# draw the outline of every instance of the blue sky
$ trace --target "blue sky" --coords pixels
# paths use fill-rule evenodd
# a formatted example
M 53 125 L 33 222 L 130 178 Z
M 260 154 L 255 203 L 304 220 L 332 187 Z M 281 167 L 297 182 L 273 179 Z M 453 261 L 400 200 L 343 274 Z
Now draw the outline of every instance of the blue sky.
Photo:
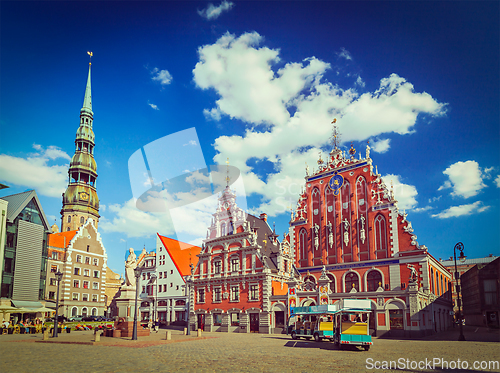
M 331 119 L 337 118 L 345 149 L 352 143 L 363 155 L 368 139 L 372 148 L 371 157 L 388 184 L 392 179 L 399 207 L 406 210 L 419 241 L 437 258 L 451 257 L 455 243 L 462 240 L 469 258 L 500 253 L 498 241 L 500 175 L 499 130 L 499 2 L 386 2 L 287 1 L 209 2 L 1 2 L 0 99 L 0 182 L 10 185 L 0 196 L 36 189 L 50 222 L 60 224 L 61 194 L 66 189 L 68 164 L 73 152 L 88 70 L 88 51 L 92 51 L 92 93 L 98 174 L 97 187 L 102 207 L 99 229 L 109 257 L 108 266 L 122 274 L 123 258 L 128 247 L 154 249 L 156 232 L 193 243 L 205 237 L 215 201 L 203 168 L 218 164 L 224 172 L 227 160 L 242 173 L 231 175 L 242 205 L 257 215 L 265 211 L 281 236 L 288 229 L 289 205 L 295 206 L 305 173 L 305 163 L 314 167 L 319 151 L 330 152 Z M 148 183 L 145 173 L 134 161 L 133 154 L 147 156 L 155 184 L 168 175 L 177 174 L 184 178 L 175 195 L 158 194 L 172 207 L 158 212 L 136 204 L 131 184 Z

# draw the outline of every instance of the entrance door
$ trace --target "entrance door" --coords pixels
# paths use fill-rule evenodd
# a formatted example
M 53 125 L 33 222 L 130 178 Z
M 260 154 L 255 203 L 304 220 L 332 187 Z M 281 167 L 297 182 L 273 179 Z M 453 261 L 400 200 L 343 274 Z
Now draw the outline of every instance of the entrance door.
M 257 313 L 251 313 L 249 314 L 250 318 L 250 332 L 253 333 L 258 333 L 259 331 L 259 314 Z
M 204 330 L 205 320 L 205 315 L 203 314 L 199 314 L 198 313 L 197 318 L 198 329 Z

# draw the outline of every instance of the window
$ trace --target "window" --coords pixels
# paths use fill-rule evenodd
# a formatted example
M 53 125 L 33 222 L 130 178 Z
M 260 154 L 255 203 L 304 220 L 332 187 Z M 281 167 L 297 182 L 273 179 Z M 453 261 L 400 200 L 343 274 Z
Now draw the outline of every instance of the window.
M 359 291 L 359 279 L 358 275 L 354 272 L 350 272 L 346 274 L 345 279 L 345 292 L 347 293 L 351 291 L 353 287 L 354 288 L 358 291 Z
M 98 266 L 98 258 L 93 258 L 93 264 L 94 266 Z
M 81 269 L 77 267 L 75 267 L 74 270 L 74 275 L 80 275 L 81 273 Z
M 375 227 L 375 250 L 380 252 L 377 254 L 377 258 L 386 258 L 385 254 L 387 250 L 387 240 L 386 221 L 383 215 L 379 214 L 375 219 L 374 223 Z
M 251 284 L 250 287 L 250 300 L 258 300 L 259 298 L 258 290 L 259 292 L 258 284 Z
M 60 259 L 58 257 L 58 252 L 54 251 L 51 253 L 51 259 L 56 260 Z
M 142 293 L 145 293 L 145 288 L 146 290 L 145 286 L 142 286 Z
M 91 251 L 90 250 L 90 245 L 87 245 L 87 252 Z
M 162 286 L 160 285 L 158 285 L 158 292 L 162 292 Z
M 221 236 L 225 236 L 226 234 L 226 229 L 225 231 L 226 226 L 225 223 L 222 223 L 221 226 Z
M 173 274 L 173 270 L 172 271 L 171 269 L 170 274 Z
M 219 260 L 215 262 L 214 263 L 214 273 L 216 274 L 220 274 L 221 272 L 221 261 Z
M 85 264 L 90 264 L 90 257 L 85 257 Z
M 80 281 L 78 280 L 74 280 L 73 283 L 73 287 L 78 288 L 80 287 Z
M 81 255 L 77 255 L 76 258 L 76 262 L 78 263 L 82 263 L 82 256 Z
M 307 257 L 307 233 L 305 229 L 301 229 L 301 230 L 299 234 L 299 245 L 300 255 L 300 259 L 306 259 Z
M 173 283 L 170 283 L 170 287 L 173 287 Z
M 186 301 L 184 300 L 176 300 L 175 302 L 175 306 L 184 306 L 186 305 Z
M 77 316 L 77 307 L 73 307 L 71 312 L 71 316 Z
M 230 291 L 231 295 L 230 300 L 234 302 L 240 301 L 239 300 L 239 286 L 237 285 L 233 286 L 231 286 Z
M 146 280 L 146 273 L 142 273 L 142 279 L 145 280 Z
M 390 325 L 390 329 L 404 329 L 403 320 L 403 310 L 399 309 L 395 310 L 389 310 Z
M 50 285 L 52 286 L 56 286 L 57 284 L 57 282 L 55 278 L 50 278 Z
M 484 293 L 484 303 L 487 305 L 495 305 L 498 303 L 497 294 L 497 280 L 493 279 L 486 279 L 483 281 Z
M 97 282 L 93 282 L 92 288 L 95 290 L 98 290 L 99 288 L 99 283 Z
M 330 293 L 335 293 L 336 291 L 335 278 L 332 274 L 328 273 L 327 272 L 327 276 L 330 282 L 329 281 L 330 289 Z
M 215 288 L 214 289 L 214 302 L 221 302 L 221 288 L 219 287 Z
M 80 219 L 80 223 L 83 224 L 84 222 L 84 217 L 81 217 Z
M 82 301 L 88 301 L 88 299 L 89 295 L 87 294 L 82 294 Z
M 167 278 L 167 271 L 164 271 L 164 273 L 163 277 L 166 278 Z
M 69 224 L 71 221 L 71 217 L 69 214 L 67 221 Z
M 84 289 L 88 289 L 89 287 L 89 281 L 83 281 L 83 287 Z
M 177 285 L 176 288 L 176 290 L 179 290 L 179 285 Z
M 167 292 L 167 284 L 163 284 L 163 292 Z
M 222 314 L 220 314 L 216 313 L 218 314 L 213 314 L 213 322 L 214 326 L 220 326 L 222 323 Z
M 231 326 L 239 326 L 240 322 L 239 321 L 239 313 L 232 313 L 230 314 Z
M 98 300 L 98 295 L 97 294 L 93 294 L 92 296 L 92 300 L 93 302 L 97 302 Z
M 367 278 L 367 287 L 368 287 L 367 291 L 375 291 L 380 287 L 378 286 L 382 287 L 382 277 L 380 273 L 377 271 L 373 270 L 368 273 Z
M 93 277 L 95 278 L 99 278 L 99 271 L 98 270 L 94 270 L 93 273 Z
M 238 271 L 239 269 L 239 260 L 237 258 L 233 258 L 231 261 L 231 268 L 233 272 Z
M 202 289 L 198 289 L 198 303 L 205 303 L 205 289 L 201 288 Z
M 48 295 L 48 298 L 51 299 L 55 299 L 55 293 L 54 291 L 50 291 Z
M 90 277 L 90 270 L 88 269 L 84 269 L 83 271 L 83 275 L 86 277 Z
M 51 270 L 49 270 L 53 273 L 57 272 L 58 268 L 58 266 L 56 265 L 51 265 Z
M 162 276 L 162 272 L 159 272 L 159 277 L 161 280 Z
M 77 301 L 79 300 L 79 293 L 72 293 L 72 300 Z

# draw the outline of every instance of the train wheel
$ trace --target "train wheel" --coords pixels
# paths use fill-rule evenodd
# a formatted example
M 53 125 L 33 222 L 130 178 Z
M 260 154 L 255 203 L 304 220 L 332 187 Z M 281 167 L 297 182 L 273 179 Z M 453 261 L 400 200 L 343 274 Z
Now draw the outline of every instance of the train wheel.
M 314 336 L 314 340 L 317 342 L 321 342 L 322 340 L 322 339 L 317 332 L 316 334 L 315 332 Z
M 296 334 L 296 332 L 292 331 L 291 336 L 291 337 L 293 340 L 297 340 L 298 338 Z

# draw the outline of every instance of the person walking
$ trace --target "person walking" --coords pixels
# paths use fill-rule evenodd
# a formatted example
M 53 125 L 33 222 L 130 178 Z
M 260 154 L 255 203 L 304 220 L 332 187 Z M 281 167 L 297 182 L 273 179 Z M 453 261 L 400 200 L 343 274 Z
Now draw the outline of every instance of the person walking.
M 159 323 L 159 318 L 156 318 L 155 322 L 154 324 L 156 333 L 158 333 L 160 322 Z

